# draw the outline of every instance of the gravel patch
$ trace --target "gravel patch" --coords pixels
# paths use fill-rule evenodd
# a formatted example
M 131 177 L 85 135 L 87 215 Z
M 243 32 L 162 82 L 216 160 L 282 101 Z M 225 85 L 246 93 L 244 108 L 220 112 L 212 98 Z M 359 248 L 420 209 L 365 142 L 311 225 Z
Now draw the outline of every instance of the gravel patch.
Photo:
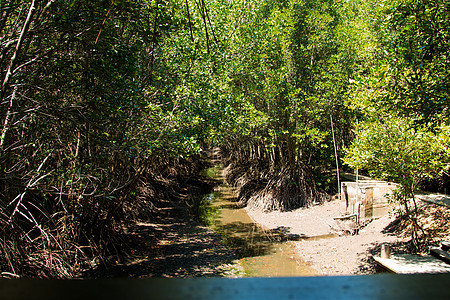
M 287 236 L 298 236 L 299 240 L 294 242 L 298 255 L 307 263 L 323 275 L 342 275 L 369 274 L 375 272 L 375 264 L 371 256 L 379 253 L 381 244 L 386 243 L 393 244 L 406 241 L 403 237 L 384 232 L 384 229 L 396 219 L 389 215 L 373 220 L 360 230 L 357 234 L 351 235 L 354 231 L 355 225 L 353 221 L 338 221 L 333 218 L 341 216 L 346 212 L 341 201 L 335 200 L 308 208 L 302 208 L 288 212 L 274 212 L 266 213 L 256 210 L 248 209 L 247 211 L 254 221 L 269 229 L 283 230 Z

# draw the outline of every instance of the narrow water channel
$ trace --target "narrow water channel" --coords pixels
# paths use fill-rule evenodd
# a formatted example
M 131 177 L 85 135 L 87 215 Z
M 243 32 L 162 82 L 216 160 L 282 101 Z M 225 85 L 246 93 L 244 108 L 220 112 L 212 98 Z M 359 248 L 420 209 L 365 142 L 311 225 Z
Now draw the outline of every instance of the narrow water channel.
M 319 273 L 303 262 L 296 253 L 292 242 L 280 242 L 280 237 L 275 233 L 264 229 L 253 221 L 248 215 L 245 209 L 237 208 L 236 203 L 236 195 L 234 189 L 224 184 L 220 184 L 213 193 L 207 195 L 206 199 L 208 199 L 210 212 L 213 217 L 210 223 L 210 227 L 222 236 L 223 240 L 229 247 L 235 251 L 245 272 L 245 275 L 251 277 L 278 277 L 311 276 L 316 275 Z M 207 175 L 223 181 L 221 177 L 221 170 L 217 168 L 213 168 L 204 171 Z

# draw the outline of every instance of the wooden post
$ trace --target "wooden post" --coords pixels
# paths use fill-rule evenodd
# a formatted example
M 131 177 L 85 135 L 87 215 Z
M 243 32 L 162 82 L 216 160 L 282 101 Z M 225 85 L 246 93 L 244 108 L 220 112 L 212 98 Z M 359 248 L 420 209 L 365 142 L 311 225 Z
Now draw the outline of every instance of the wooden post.
M 360 197 L 359 180 L 359 169 L 357 166 L 356 171 L 356 175 L 355 173 L 356 177 L 356 200 L 359 201 L 360 201 Z M 358 123 L 359 125 L 358 119 L 356 119 L 357 129 L 358 127 Z M 358 135 L 356 135 L 356 139 L 358 142 Z
M 382 244 L 381 247 L 381 251 L 380 255 L 382 259 L 383 258 L 389 259 L 390 257 L 390 248 L 388 244 Z
M 339 165 L 337 153 L 337 149 L 335 136 L 332 116 L 330 113 L 330 117 L 331 125 L 333 139 L 335 156 L 336 162 L 337 173 L 338 189 L 339 200 L 341 200 L 341 193 L 340 180 L 339 169 Z

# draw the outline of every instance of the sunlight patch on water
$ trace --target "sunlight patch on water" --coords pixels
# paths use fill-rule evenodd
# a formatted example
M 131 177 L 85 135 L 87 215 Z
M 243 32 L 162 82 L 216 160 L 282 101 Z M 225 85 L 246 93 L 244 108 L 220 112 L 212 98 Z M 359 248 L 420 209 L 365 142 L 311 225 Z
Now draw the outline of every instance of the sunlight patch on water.
M 224 243 L 229 247 L 234 250 L 239 259 L 241 264 L 245 271 L 246 276 L 253 277 L 282 277 L 305 276 L 313 276 L 318 274 L 318 272 L 302 261 L 295 251 L 295 249 L 291 242 L 280 242 L 280 236 L 263 228 L 257 224 L 250 218 L 245 210 L 236 206 L 236 195 L 233 189 L 222 184 L 215 192 L 205 196 L 206 201 L 209 205 L 209 209 L 215 217 L 209 226 L 222 236 Z M 207 171 L 205 174 L 214 174 L 214 178 L 218 178 L 221 170 L 215 167 L 214 170 Z

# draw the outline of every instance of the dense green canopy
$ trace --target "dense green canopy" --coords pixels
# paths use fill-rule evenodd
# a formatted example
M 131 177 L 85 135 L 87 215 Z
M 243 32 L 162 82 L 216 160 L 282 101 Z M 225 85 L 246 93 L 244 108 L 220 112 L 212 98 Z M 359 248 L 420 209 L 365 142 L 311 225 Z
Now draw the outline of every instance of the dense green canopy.
M 357 155 L 385 155 L 396 162 L 393 150 L 379 151 L 380 147 L 399 147 L 401 134 L 412 134 L 422 146 L 414 148 L 414 158 L 433 148 L 433 169 L 424 175 L 436 175 L 449 167 L 449 141 L 448 137 L 449 97 L 449 6 L 448 1 L 419 0 L 282 0 L 90 0 L 9 0 L 0 2 L 0 123 L 0 264 L 2 275 L 23 274 L 49 253 L 57 253 L 60 263 L 42 264 L 40 276 L 71 277 L 75 271 L 75 264 L 114 254 L 113 241 L 122 221 L 136 216 L 136 207 L 150 209 L 152 200 L 138 194 L 144 186 L 158 190 L 158 184 L 173 175 L 173 170 L 181 169 L 185 159 L 194 157 L 206 147 L 221 146 L 228 166 L 227 180 L 240 188 L 240 202 L 266 210 L 287 210 L 321 201 L 336 191 L 336 151 L 339 165 L 346 146 L 349 166 L 383 171 L 375 163 Z M 390 170 L 378 175 L 397 180 L 400 175 Z M 361 124 L 357 131 L 351 131 L 357 120 Z M 418 163 L 412 159 L 401 162 L 408 165 Z M 362 137 L 353 143 L 356 134 Z

